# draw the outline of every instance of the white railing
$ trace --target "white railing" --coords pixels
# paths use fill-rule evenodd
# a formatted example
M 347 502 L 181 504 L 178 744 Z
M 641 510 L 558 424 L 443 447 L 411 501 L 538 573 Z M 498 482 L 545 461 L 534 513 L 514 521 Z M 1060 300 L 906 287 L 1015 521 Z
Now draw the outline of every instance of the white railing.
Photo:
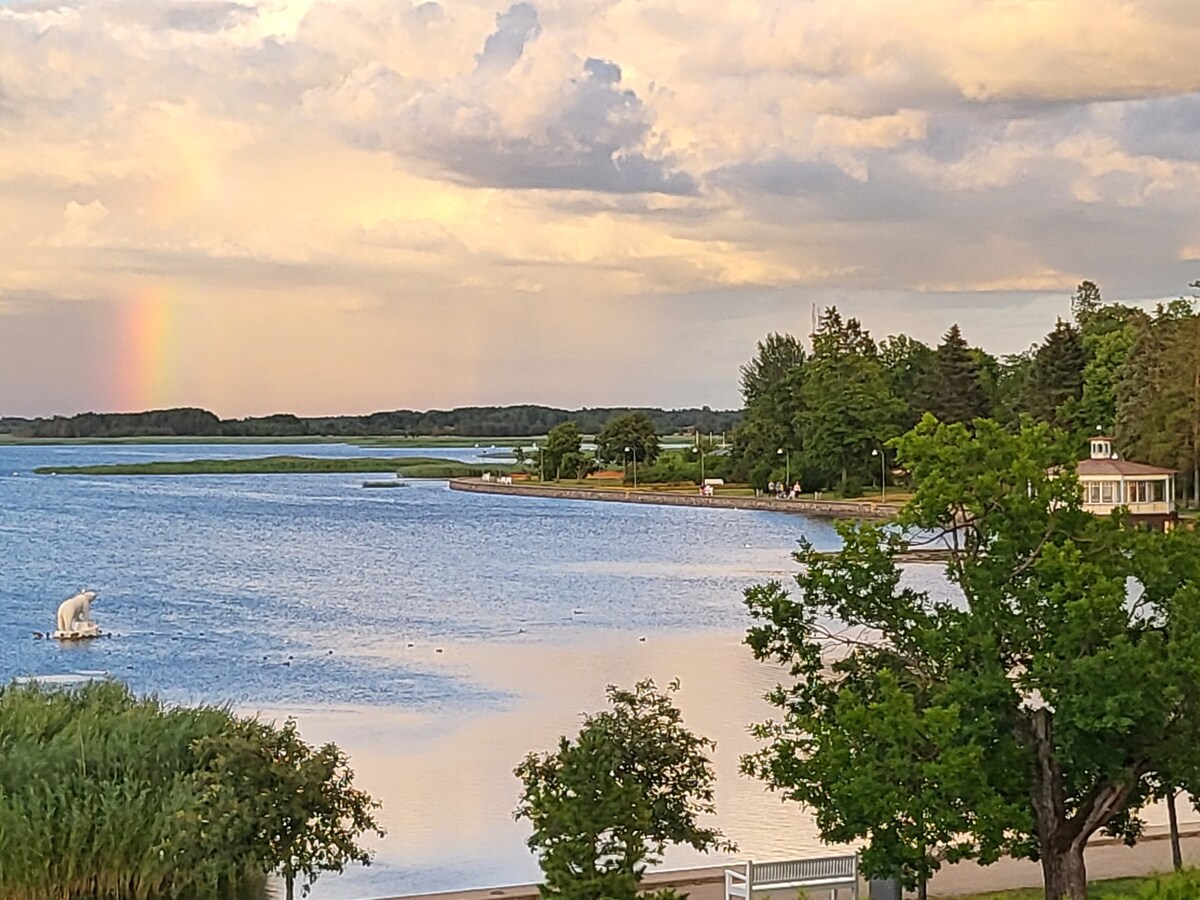
M 858 879 L 857 854 L 760 863 L 748 862 L 739 869 L 725 869 L 725 900 L 751 900 L 753 894 L 773 890 L 812 888 L 830 892 L 830 896 L 836 900 L 841 889 L 848 889 L 852 898 L 858 898 Z

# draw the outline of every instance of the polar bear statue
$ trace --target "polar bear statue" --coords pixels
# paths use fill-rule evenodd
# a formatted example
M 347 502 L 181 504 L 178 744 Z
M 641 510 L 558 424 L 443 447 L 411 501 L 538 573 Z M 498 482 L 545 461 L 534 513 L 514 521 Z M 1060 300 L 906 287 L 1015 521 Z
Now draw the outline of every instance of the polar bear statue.
M 97 598 L 97 592 L 90 590 L 83 590 L 61 603 L 57 611 L 57 630 L 54 636 L 61 638 L 92 636 L 98 634 L 99 628 L 90 620 L 90 606 Z

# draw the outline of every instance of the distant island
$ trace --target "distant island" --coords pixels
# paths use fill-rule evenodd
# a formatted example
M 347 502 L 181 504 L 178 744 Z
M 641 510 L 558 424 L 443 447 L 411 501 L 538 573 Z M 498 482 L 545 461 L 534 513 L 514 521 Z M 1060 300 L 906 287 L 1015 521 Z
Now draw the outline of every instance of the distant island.
M 256 439 L 261 438 L 319 439 L 324 438 L 522 438 L 547 434 L 551 429 L 571 420 L 584 433 L 598 433 L 611 418 L 629 412 L 646 412 L 660 435 L 688 432 L 719 433 L 731 431 L 741 418 L 741 411 L 713 410 L 707 407 L 671 410 L 652 408 L 597 408 L 572 410 L 532 405 L 465 407 L 448 410 L 397 410 L 358 416 L 306 417 L 284 414 L 226 420 L 205 409 L 189 407 L 130 413 L 91 413 L 43 418 L 0 417 L 0 438 L 32 440 L 182 438 Z
M 398 477 L 430 479 L 445 479 L 476 476 L 484 473 L 485 467 L 448 460 L 428 457 L 352 458 L 318 458 L 287 456 L 273 456 L 247 459 L 203 459 L 180 461 L 156 461 L 140 463 L 50 466 L 39 467 L 34 470 L 38 475 L 205 475 L 354 473 L 373 474 L 395 472 Z

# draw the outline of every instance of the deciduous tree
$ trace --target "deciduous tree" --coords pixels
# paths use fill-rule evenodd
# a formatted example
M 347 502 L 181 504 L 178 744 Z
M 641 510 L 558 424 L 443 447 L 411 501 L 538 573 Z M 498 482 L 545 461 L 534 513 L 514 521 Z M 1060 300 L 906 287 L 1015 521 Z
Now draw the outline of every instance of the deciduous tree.
M 629 456 L 636 456 L 638 463 L 652 464 L 657 458 L 660 452 L 660 445 L 653 423 L 648 416 L 639 411 L 611 418 L 597 436 L 597 457 L 603 461 L 616 462 L 624 460 L 627 455 L 625 451 L 629 449 Z
M 700 817 L 714 812 L 714 775 L 707 755 L 716 745 L 688 730 L 669 695 L 679 686 L 673 683 L 664 694 L 649 679 L 626 691 L 611 685 L 606 691 L 612 708 L 586 716 L 577 738 L 562 737 L 555 751 L 529 754 L 514 771 L 524 787 L 515 816 L 529 820 L 534 830 L 527 843 L 538 855 L 544 876 L 542 896 L 564 900 L 634 900 L 643 871 L 659 859 L 667 844 L 687 844 L 698 850 L 733 849 L 718 831 L 700 824 Z
M 1164 559 L 1181 572 L 1198 571 L 1200 546 L 1192 534 L 1143 532 L 1084 512 L 1073 469 L 1075 442 L 1045 425 L 1025 425 L 1015 435 L 984 419 L 975 432 L 928 418 L 896 444 L 898 462 L 910 471 L 916 494 L 893 525 L 842 525 L 843 551 L 832 556 L 803 545 L 795 597 L 776 582 L 748 590 L 746 603 L 755 622 L 747 639 L 757 658 L 787 665 L 791 677 L 771 695 L 782 719 L 758 728 L 768 745 L 745 765 L 791 797 L 815 808 L 822 835 L 831 840 L 864 839 L 864 867 L 871 875 L 899 875 L 916 884 L 940 861 L 972 857 L 988 863 L 1004 852 L 1041 861 L 1047 900 L 1087 900 L 1083 847 L 1101 829 L 1135 838 L 1140 826 L 1136 814 L 1157 774 L 1179 770 L 1180 748 L 1200 745 L 1200 585 L 1190 579 L 1164 577 Z M 950 548 L 946 574 L 956 593 L 928 592 L 902 580 L 897 554 L 932 535 Z

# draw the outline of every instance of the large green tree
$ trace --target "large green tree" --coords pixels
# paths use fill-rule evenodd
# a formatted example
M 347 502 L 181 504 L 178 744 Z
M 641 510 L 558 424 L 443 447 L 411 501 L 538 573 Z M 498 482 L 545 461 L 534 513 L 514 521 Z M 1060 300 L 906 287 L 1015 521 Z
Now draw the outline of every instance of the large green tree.
M 1115 388 L 1116 432 L 1119 447 L 1128 455 L 1144 462 L 1180 469 L 1182 483 L 1191 487 L 1193 502 L 1200 505 L 1200 319 L 1190 301 L 1180 300 L 1158 307 L 1154 316 L 1134 322 L 1135 335 Z
M 879 343 L 878 352 L 890 393 L 906 405 L 899 424 L 906 430 L 914 426 L 919 419 L 921 414 L 917 406 L 919 392 L 934 362 L 934 351 L 923 342 L 902 334 L 887 337 Z
M 539 452 L 539 469 L 546 478 L 558 479 L 564 474 L 571 474 L 576 462 L 581 456 L 582 437 L 577 426 L 572 422 L 566 422 L 551 429 Z
M 978 359 L 962 336 L 959 326 L 955 323 L 949 330 L 935 351 L 932 363 L 919 384 L 917 403 L 922 410 L 931 413 L 941 421 L 949 423 L 970 423 L 973 419 L 985 417 L 990 413 L 990 399 L 986 390 Z
M 347 755 L 332 743 L 315 748 L 302 741 L 293 719 L 280 726 L 249 719 L 237 721 L 234 727 L 199 744 L 196 749 L 204 764 L 199 781 L 225 828 L 216 832 L 221 840 L 250 847 L 257 862 L 284 879 L 286 900 L 293 900 L 296 879 L 301 878 L 304 895 L 322 872 L 342 872 L 349 863 L 369 864 L 372 854 L 358 842 L 365 832 L 384 835 L 373 814 L 378 805 L 366 793 L 354 787 Z
M 600 460 L 612 463 L 635 457 L 638 463 L 653 464 L 661 452 L 659 440 L 653 423 L 648 416 L 639 411 L 611 418 L 596 437 L 597 456 Z
M 856 319 L 843 320 L 837 308 L 829 308 L 822 314 L 814 340 L 813 354 L 805 365 L 798 422 L 803 436 L 803 458 L 806 470 L 819 473 L 825 483 L 840 483 L 845 489 L 854 479 L 871 480 L 877 470 L 871 454 L 897 433 L 905 405 L 891 394 L 874 342 Z
M 793 369 L 804 364 L 806 354 L 802 343 L 792 335 L 773 332 L 757 343 L 756 353 L 752 360 L 740 367 L 740 386 L 745 405 L 749 407 L 782 379 Z
M 645 867 L 659 861 L 667 844 L 687 844 L 698 850 L 733 849 L 718 830 L 701 825 L 700 818 L 714 812 L 714 775 L 707 755 L 716 745 L 688 730 L 670 696 L 678 684 L 661 693 L 649 679 L 628 690 L 608 686 L 609 709 L 586 716 L 577 738 L 562 737 L 554 751 L 529 754 L 514 771 L 524 786 L 515 816 L 529 820 L 534 830 L 527 843 L 538 856 L 544 875 L 541 896 L 566 900 L 634 900 Z
M 910 471 L 916 494 L 893 525 L 841 525 L 842 551 L 832 556 L 803 544 L 795 597 L 776 582 L 746 592 L 754 624 L 747 639 L 757 658 L 785 665 L 791 677 L 771 694 L 782 718 L 758 728 L 767 745 L 746 766 L 791 797 L 815 808 L 822 836 L 831 841 L 865 839 L 864 868 L 870 875 L 899 875 L 917 884 L 942 860 L 974 857 L 986 863 L 1005 853 L 1041 860 L 1047 900 L 1086 900 L 1083 849 L 1099 829 L 1137 836 L 1137 810 L 1149 795 L 1156 772 L 1181 769 L 1182 748 L 1200 745 L 1200 586 L 1194 580 L 1162 577 L 1162 560 L 1187 573 L 1200 566 L 1200 544 L 1191 533 L 1146 533 L 1084 512 L 1073 469 L 1075 441 L 1043 424 L 1027 424 L 1014 434 L 985 419 L 971 432 L 928 418 L 896 443 L 898 462 Z M 945 573 L 955 592 L 928 592 L 903 579 L 897 556 L 917 541 L 938 540 L 950 550 Z
M 1086 424 L 1079 421 L 1078 405 L 1082 395 L 1087 355 L 1080 330 L 1070 323 L 1059 319 L 1054 328 L 1034 353 L 1024 404 L 1026 410 L 1035 418 L 1065 430 L 1087 428 Z

